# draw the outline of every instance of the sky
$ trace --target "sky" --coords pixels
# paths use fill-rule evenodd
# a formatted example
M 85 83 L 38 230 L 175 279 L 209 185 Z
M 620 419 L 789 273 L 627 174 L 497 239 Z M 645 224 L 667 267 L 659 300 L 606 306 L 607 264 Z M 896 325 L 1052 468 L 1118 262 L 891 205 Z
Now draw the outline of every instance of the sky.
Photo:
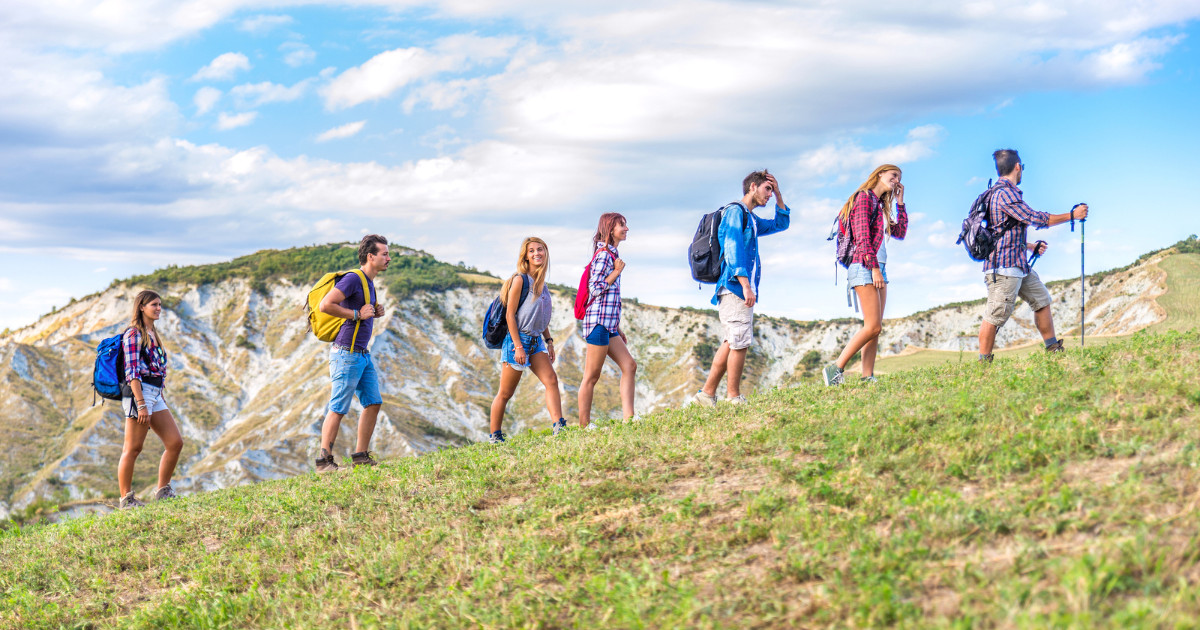
M 552 281 L 575 287 L 600 213 L 618 210 L 629 220 L 622 295 L 655 305 L 707 307 L 713 289 L 690 280 L 685 254 L 701 215 L 741 197 L 741 179 L 752 170 L 770 168 L 793 215 L 789 230 L 762 238 L 763 276 L 757 312 L 800 319 L 852 316 L 826 234 L 839 207 L 877 164 L 901 165 L 911 223 L 906 240 L 889 244 L 887 318 L 985 295 L 981 271 L 954 242 L 969 205 L 995 174 L 990 155 L 997 148 L 1018 148 L 1025 166 L 1024 197 L 1033 208 L 1056 213 L 1087 201 L 1086 261 L 1089 272 L 1118 266 L 1200 231 L 1200 222 L 1176 201 L 1197 177 L 1200 97 L 1200 5 L 1194 1 L 926 2 L 915 8 L 864 2 L 717 1 L 568 3 L 533 0 L 349 0 L 341 2 L 271 0 L 8 0 L 0 19 L 0 295 L 0 328 L 15 329 L 117 280 L 164 266 L 217 262 L 263 249 L 357 240 L 368 232 L 500 275 L 512 273 L 522 238 L 537 235 L 549 242 Z M 1031 233 L 1051 246 L 1035 268 L 1046 281 L 1079 275 L 1081 233 L 1064 226 Z

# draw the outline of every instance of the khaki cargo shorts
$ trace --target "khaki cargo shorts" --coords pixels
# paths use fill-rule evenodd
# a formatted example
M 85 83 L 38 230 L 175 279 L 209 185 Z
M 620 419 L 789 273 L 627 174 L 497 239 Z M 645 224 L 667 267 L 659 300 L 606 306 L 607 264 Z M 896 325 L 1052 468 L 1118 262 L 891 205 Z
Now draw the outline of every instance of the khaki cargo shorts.
M 1051 305 L 1052 299 L 1047 289 L 1036 273 L 1031 270 L 1024 278 L 993 274 L 985 271 L 984 277 L 988 292 L 987 302 L 983 319 L 999 328 L 1005 324 L 1014 312 L 1016 299 L 1018 296 L 1028 304 L 1034 312 Z
M 719 298 L 718 311 L 719 319 L 723 327 L 724 341 L 728 342 L 730 349 L 738 350 L 747 348 L 752 344 L 753 338 L 752 334 L 753 308 L 746 306 L 744 299 L 732 293 L 724 293 Z

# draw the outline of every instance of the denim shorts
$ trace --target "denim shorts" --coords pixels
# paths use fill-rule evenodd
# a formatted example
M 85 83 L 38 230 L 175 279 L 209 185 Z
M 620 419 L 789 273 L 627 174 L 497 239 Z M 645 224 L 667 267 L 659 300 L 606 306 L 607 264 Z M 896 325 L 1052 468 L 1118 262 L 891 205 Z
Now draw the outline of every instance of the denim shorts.
M 873 284 L 872 270 L 866 268 L 862 263 L 852 263 L 848 268 L 848 286 L 852 288 L 858 286 L 870 285 Z M 886 263 L 881 263 L 879 267 L 886 285 L 888 282 L 886 271 Z
M 143 398 L 147 408 L 147 412 L 151 414 L 168 409 L 162 394 L 162 389 L 153 385 L 147 384 L 143 382 L 141 386 Z M 138 415 L 136 399 L 132 398 L 122 398 L 122 407 L 127 418 L 136 418 Z
M 547 351 L 543 337 L 539 335 L 535 336 L 523 333 L 519 333 L 522 345 L 526 353 L 526 363 L 518 363 L 515 358 L 515 345 L 510 334 L 505 336 L 501 350 L 501 363 L 507 365 L 514 370 L 522 371 L 529 366 L 533 356 L 538 353 Z
M 369 353 L 353 353 L 333 345 L 330 351 L 329 357 L 330 375 L 332 388 L 328 411 L 343 415 L 349 412 L 352 398 L 356 393 L 363 408 L 382 403 L 377 374 Z
M 586 338 L 586 343 L 592 345 L 603 346 L 607 346 L 611 338 L 620 335 L 616 332 L 611 332 L 604 326 L 600 325 L 596 325 L 589 333 Z

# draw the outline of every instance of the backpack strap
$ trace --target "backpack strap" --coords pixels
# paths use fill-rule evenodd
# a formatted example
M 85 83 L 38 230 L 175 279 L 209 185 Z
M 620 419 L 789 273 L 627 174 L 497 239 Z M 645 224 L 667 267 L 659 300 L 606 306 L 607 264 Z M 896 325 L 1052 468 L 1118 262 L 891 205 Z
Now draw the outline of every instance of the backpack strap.
M 376 297 L 371 294 L 365 273 L 360 269 L 356 269 L 352 271 L 359 276 L 365 300 L 374 306 Z M 355 320 L 355 327 L 350 346 L 352 352 L 355 346 L 357 334 L 361 323 L 361 319 Z

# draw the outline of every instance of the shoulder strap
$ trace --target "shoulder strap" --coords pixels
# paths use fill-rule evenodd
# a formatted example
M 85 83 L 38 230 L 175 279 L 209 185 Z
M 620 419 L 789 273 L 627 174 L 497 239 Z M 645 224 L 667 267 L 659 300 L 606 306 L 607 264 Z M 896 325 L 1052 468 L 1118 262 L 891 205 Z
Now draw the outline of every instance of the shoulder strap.
M 742 210 L 743 214 L 743 231 L 745 231 L 748 226 L 749 216 L 749 212 L 743 204 L 739 201 L 734 201 L 721 208 L 722 218 L 723 219 L 725 209 L 726 210 L 732 206 L 736 206 Z
M 375 304 L 374 296 L 371 294 L 365 274 L 361 269 L 356 269 L 352 271 L 358 275 L 361 283 L 365 301 L 373 305 Z M 355 327 L 350 346 L 351 351 L 354 351 L 357 336 L 361 323 L 361 318 L 355 322 Z
M 533 279 L 527 274 L 521 274 L 522 288 L 522 293 L 518 305 L 518 309 L 525 302 L 531 290 Z

